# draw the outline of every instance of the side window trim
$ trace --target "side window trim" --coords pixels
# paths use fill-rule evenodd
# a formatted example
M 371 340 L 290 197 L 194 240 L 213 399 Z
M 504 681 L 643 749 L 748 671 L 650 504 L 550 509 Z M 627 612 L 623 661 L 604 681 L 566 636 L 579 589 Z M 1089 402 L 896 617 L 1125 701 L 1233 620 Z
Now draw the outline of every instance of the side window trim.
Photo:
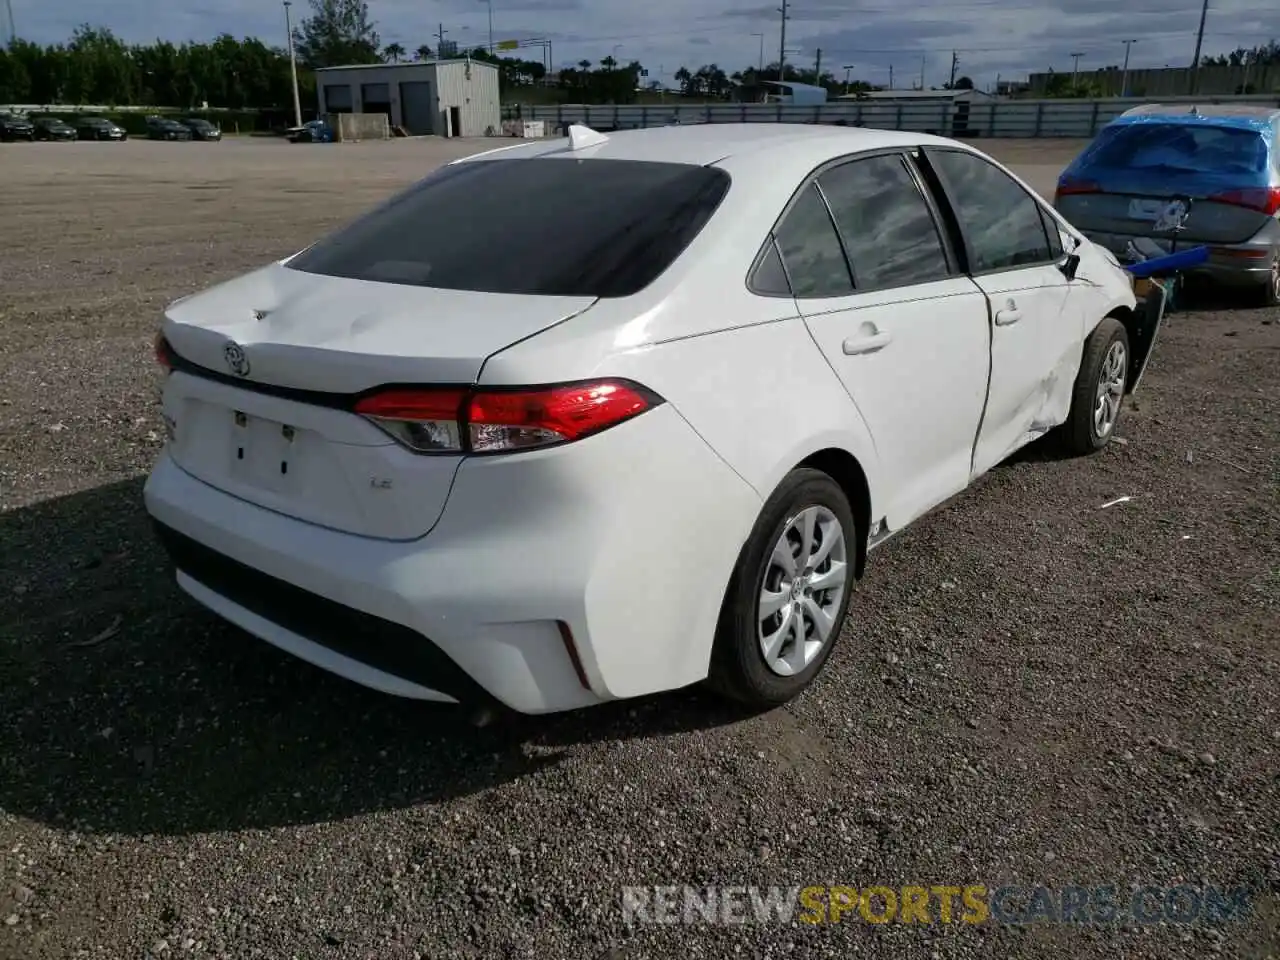
M 860 289 L 855 268 L 842 232 L 825 192 L 822 187 L 819 176 L 812 178 L 812 185 L 823 204 L 841 250 L 847 270 L 849 274 L 853 293 L 859 293 Z M 837 166 L 828 166 L 822 173 L 826 173 L 833 169 L 837 169 Z
M 952 199 L 953 188 L 949 184 L 945 175 L 931 160 L 933 155 L 945 153 L 965 154 L 991 166 L 998 172 L 1007 176 L 1004 171 L 990 163 L 986 158 L 968 151 L 952 147 L 929 146 L 921 148 L 922 165 L 926 166 L 933 181 L 944 199 L 956 229 L 962 238 L 966 261 L 965 268 L 969 277 L 988 276 L 1015 271 L 1056 265 L 1061 259 L 1061 255 L 1053 255 L 1049 260 L 981 270 L 973 270 L 975 260 L 971 238 L 960 219 Z M 1053 249 L 1047 230 L 1046 217 L 1040 201 L 1012 178 L 1011 181 L 1036 207 L 1044 238 L 1051 254 Z
M 921 162 L 922 152 L 920 147 L 911 147 L 902 153 L 902 160 L 911 178 L 920 192 L 932 217 L 947 261 L 950 276 L 964 275 L 965 270 L 960 251 L 956 245 L 956 238 L 952 235 L 950 222 L 944 214 L 942 206 L 926 178 Z

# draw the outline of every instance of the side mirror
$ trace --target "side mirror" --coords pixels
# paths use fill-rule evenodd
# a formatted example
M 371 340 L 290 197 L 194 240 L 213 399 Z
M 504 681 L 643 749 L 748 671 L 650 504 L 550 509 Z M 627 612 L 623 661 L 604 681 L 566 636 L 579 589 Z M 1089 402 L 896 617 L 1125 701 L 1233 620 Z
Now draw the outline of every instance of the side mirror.
M 1062 260 L 1058 262 L 1058 267 L 1069 282 L 1075 279 L 1082 258 L 1074 252 L 1066 254 Z

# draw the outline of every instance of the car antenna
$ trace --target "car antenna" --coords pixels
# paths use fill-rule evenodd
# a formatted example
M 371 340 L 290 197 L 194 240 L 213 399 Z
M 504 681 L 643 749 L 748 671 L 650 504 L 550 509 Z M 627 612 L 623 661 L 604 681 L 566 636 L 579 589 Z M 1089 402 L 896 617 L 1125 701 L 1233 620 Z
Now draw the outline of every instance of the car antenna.
M 568 135 L 570 142 L 570 151 L 576 151 L 608 142 L 608 136 L 581 124 L 571 124 L 568 129 Z

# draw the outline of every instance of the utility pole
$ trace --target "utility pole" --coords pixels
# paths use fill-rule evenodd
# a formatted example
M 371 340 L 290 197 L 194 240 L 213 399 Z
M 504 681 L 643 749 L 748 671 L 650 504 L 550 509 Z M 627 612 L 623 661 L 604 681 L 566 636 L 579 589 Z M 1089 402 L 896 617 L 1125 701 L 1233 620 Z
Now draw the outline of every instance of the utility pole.
M 9 35 L 9 44 L 16 43 L 17 37 L 16 28 L 16 24 L 13 11 L 12 0 L 6 0 Z
M 765 35 L 762 31 L 761 33 L 752 33 L 751 36 L 759 38 L 759 60 L 757 72 L 757 82 L 762 77 L 763 73 L 764 43 L 765 39 Z
M 1189 81 L 1189 94 L 1195 95 L 1198 88 L 1198 76 L 1202 46 L 1205 30 L 1209 0 L 1203 0 L 1202 8 L 1199 23 Z
M 1127 96 L 1127 83 L 1130 55 L 1130 50 L 1133 43 L 1138 42 L 1134 39 L 1126 39 L 1122 41 L 1125 47 L 1125 54 L 1122 72 L 1121 88 L 1120 95 L 1122 98 Z
M 854 66 L 851 64 L 844 64 L 843 68 L 845 72 L 844 85 L 844 92 L 848 95 L 850 84 L 850 73 Z
M 889 64 L 889 83 L 888 87 L 890 91 L 894 90 L 894 68 L 893 64 Z
M 1075 91 L 1078 86 L 1078 66 L 1080 58 L 1084 55 L 1080 52 L 1073 52 L 1069 54 L 1073 59 L 1072 90 Z
M 295 118 L 295 126 L 302 127 L 302 117 L 300 103 L 296 58 L 292 30 L 290 8 L 293 0 L 282 0 L 285 11 L 289 59 L 290 57 L 292 94 Z
M 444 41 L 444 38 L 447 32 L 443 27 L 441 22 L 438 27 L 437 37 L 438 41 L 437 54 L 437 59 L 443 59 L 443 53 L 442 49 Z
M 779 9 L 781 16 L 780 39 L 779 74 L 779 82 L 785 81 L 786 45 L 786 25 L 789 18 L 788 11 L 788 0 L 782 0 L 782 5 Z
M 959 60 L 957 52 L 953 50 L 951 61 L 950 76 L 948 87 L 948 89 L 954 89 Z
M 492 0 L 482 0 L 488 6 L 488 51 L 491 55 L 494 51 L 493 16 L 493 11 Z
M 925 78 L 927 55 L 921 57 L 920 84 L 919 89 L 923 91 L 925 88 Z
M 816 48 L 815 65 L 815 85 L 820 85 L 822 57 L 822 52 L 821 48 Z

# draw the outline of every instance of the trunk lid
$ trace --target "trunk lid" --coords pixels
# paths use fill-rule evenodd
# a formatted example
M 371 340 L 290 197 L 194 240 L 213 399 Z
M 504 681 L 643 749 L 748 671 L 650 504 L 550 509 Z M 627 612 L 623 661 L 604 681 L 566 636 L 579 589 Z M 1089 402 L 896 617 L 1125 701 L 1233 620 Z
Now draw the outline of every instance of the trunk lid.
M 171 305 L 162 332 L 180 359 L 210 372 L 176 370 L 165 383 L 164 410 L 170 433 L 169 454 L 189 474 L 238 498 L 299 519 L 349 533 L 385 539 L 410 540 L 427 534 L 442 512 L 461 457 L 419 455 L 406 450 L 350 408 L 351 395 L 386 384 L 474 384 L 488 356 L 590 307 L 594 297 L 538 297 L 448 290 L 311 275 L 276 264 Z
M 1055 206 L 1074 226 L 1083 231 L 1153 237 L 1152 228 L 1164 205 L 1174 197 L 1189 197 L 1194 201 L 1184 229 L 1177 237 L 1179 244 L 1232 244 L 1246 242 L 1258 233 L 1270 218 L 1264 212 L 1236 204 L 1215 201 L 1210 198 L 1238 190 L 1260 189 L 1240 176 L 1193 174 L 1175 172 L 1086 171 L 1078 178 L 1097 185 L 1097 192 L 1061 194 Z

